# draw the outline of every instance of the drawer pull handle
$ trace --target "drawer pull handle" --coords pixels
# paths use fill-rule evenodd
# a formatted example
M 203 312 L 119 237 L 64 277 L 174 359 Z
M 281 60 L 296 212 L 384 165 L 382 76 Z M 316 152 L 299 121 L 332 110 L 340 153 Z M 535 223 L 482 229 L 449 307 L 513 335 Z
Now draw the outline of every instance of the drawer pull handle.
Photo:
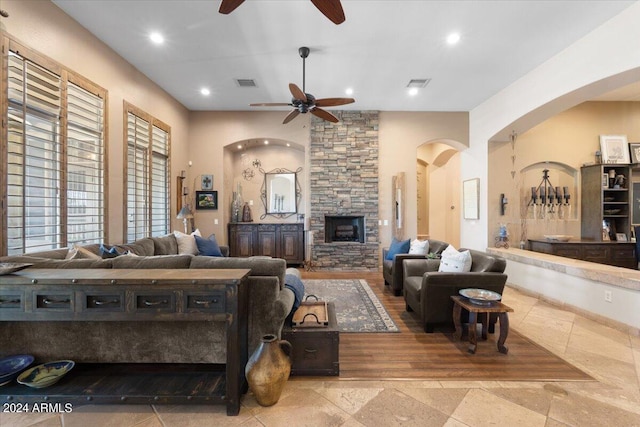
M 218 303 L 218 299 L 215 299 L 215 298 L 211 300 L 195 300 L 195 303 L 198 305 L 205 305 L 207 306 L 211 304 L 215 304 Z
M 20 299 L 15 299 L 11 300 L 0 300 L 0 304 L 16 304 L 21 302 Z
M 56 304 L 67 304 L 71 302 L 70 299 L 58 300 L 45 298 L 44 297 L 43 302 L 45 305 Z
M 310 353 L 312 354 L 317 352 L 319 350 L 315 349 L 309 349 L 305 348 L 304 351 L 306 353 Z
M 143 303 L 146 306 L 151 306 L 164 305 L 168 304 L 168 300 L 164 299 L 163 300 L 155 301 L 144 300 Z
M 118 304 L 120 303 L 119 299 L 114 299 L 112 300 L 105 301 L 101 300 L 96 300 L 94 301 L 95 305 L 99 306 L 111 304 Z

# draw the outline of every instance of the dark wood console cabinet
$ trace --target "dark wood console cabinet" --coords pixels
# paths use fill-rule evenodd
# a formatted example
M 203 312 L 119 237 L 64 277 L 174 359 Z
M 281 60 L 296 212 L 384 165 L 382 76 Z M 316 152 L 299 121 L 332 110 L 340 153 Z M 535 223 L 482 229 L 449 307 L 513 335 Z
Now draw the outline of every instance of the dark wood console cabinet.
M 187 328 L 190 322 L 224 322 L 226 326 L 226 365 L 187 362 L 171 364 L 131 363 L 77 363 L 73 370 L 54 385 L 41 389 L 34 389 L 13 382 L 0 388 L 0 403 L 34 403 L 44 401 L 65 404 L 203 404 L 226 404 L 228 416 L 239 414 L 241 394 L 247 390 L 244 368 L 248 359 L 248 291 L 245 280 L 251 270 L 245 269 L 157 269 L 153 270 L 83 269 L 27 269 L 15 274 L 0 276 L 0 328 L 3 321 L 32 322 L 99 322 L 138 321 L 185 322 Z
M 300 265 L 304 263 L 304 228 L 302 223 L 228 223 L 228 229 L 230 256 L 235 257 L 266 256 L 285 259 L 290 265 Z
M 618 242 L 614 241 L 608 242 L 586 241 L 587 240 L 565 242 L 541 240 L 529 239 L 529 249 L 533 251 L 591 262 L 622 267 L 633 269 L 637 269 L 637 266 L 635 242 Z

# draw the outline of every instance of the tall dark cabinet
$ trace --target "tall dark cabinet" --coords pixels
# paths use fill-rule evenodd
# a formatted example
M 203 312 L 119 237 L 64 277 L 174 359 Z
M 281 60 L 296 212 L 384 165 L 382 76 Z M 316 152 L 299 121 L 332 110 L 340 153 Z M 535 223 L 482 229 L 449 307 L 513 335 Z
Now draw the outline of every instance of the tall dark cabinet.
M 266 256 L 285 259 L 289 265 L 300 265 L 304 263 L 304 229 L 302 223 L 228 223 L 228 229 L 230 256 L 235 257 Z
M 581 167 L 581 238 L 598 241 L 617 241 L 616 234 L 623 233 L 629 241 L 631 234 L 631 203 L 632 199 L 630 195 L 631 169 L 629 165 L 601 164 Z M 624 185 L 617 188 L 615 184 L 616 178 L 620 175 L 624 176 Z M 609 179 L 612 174 L 614 176 L 613 180 Z

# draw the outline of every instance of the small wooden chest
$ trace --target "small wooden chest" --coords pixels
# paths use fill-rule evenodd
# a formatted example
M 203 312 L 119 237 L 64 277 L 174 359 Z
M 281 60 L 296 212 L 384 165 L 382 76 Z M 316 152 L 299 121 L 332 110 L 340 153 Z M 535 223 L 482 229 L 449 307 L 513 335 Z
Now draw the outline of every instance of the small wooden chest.
M 295 328 L 287 325 L 283 328 L 282 339 L 289 341 L 292 346 L 292 366 L 291 375 L 314 376 L 339 376 L 339 331 L 337 327 L 337 322 L 334 303 L 328 303 L 329 324 L 325 327 L 303 328 Z

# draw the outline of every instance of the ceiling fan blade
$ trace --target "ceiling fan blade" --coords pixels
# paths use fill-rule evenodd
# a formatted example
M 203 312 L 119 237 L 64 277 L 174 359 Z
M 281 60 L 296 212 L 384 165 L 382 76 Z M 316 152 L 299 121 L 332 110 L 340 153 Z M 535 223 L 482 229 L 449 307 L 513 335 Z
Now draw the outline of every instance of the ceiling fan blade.
M 311 0 L 314 5 L 330 20 L 337 25 L 341 24 L 346 19 L 344 13 L 340 0 Z
M 343 105 L 353 103 L 356 101 L 352 98 L 321 98 L 323 99 L 319 99 L 315 100 L 315 105 L 319 107 L 326 107 Z
M 289 103 L 251 103 L 250 106 L 255 107 L 266 107 L 285 106 L 291 106 L 291 104 Z
M 335 123 L 339 122 L 339 119 L 328 111 L 318 108 L 314 108 L 309 111 L 316 116 L 324 120 Z
M 219 13 L 224 14 L 228 14 L 232 12 L 245 1 L 243 0 L 222 0 L 219 10 Z
M 285 118 L 283 122 L 283 124 L 287 124 L 300 114 L 300 112 L 296 109 L 294 110 L 292 110 Z
M 290 91 L 296 100 L 300 100 L 305 103 L 307 102 L 307 97 L 305 93 L 296 85 L 294 83 L 290 83 L 289 86 Z

